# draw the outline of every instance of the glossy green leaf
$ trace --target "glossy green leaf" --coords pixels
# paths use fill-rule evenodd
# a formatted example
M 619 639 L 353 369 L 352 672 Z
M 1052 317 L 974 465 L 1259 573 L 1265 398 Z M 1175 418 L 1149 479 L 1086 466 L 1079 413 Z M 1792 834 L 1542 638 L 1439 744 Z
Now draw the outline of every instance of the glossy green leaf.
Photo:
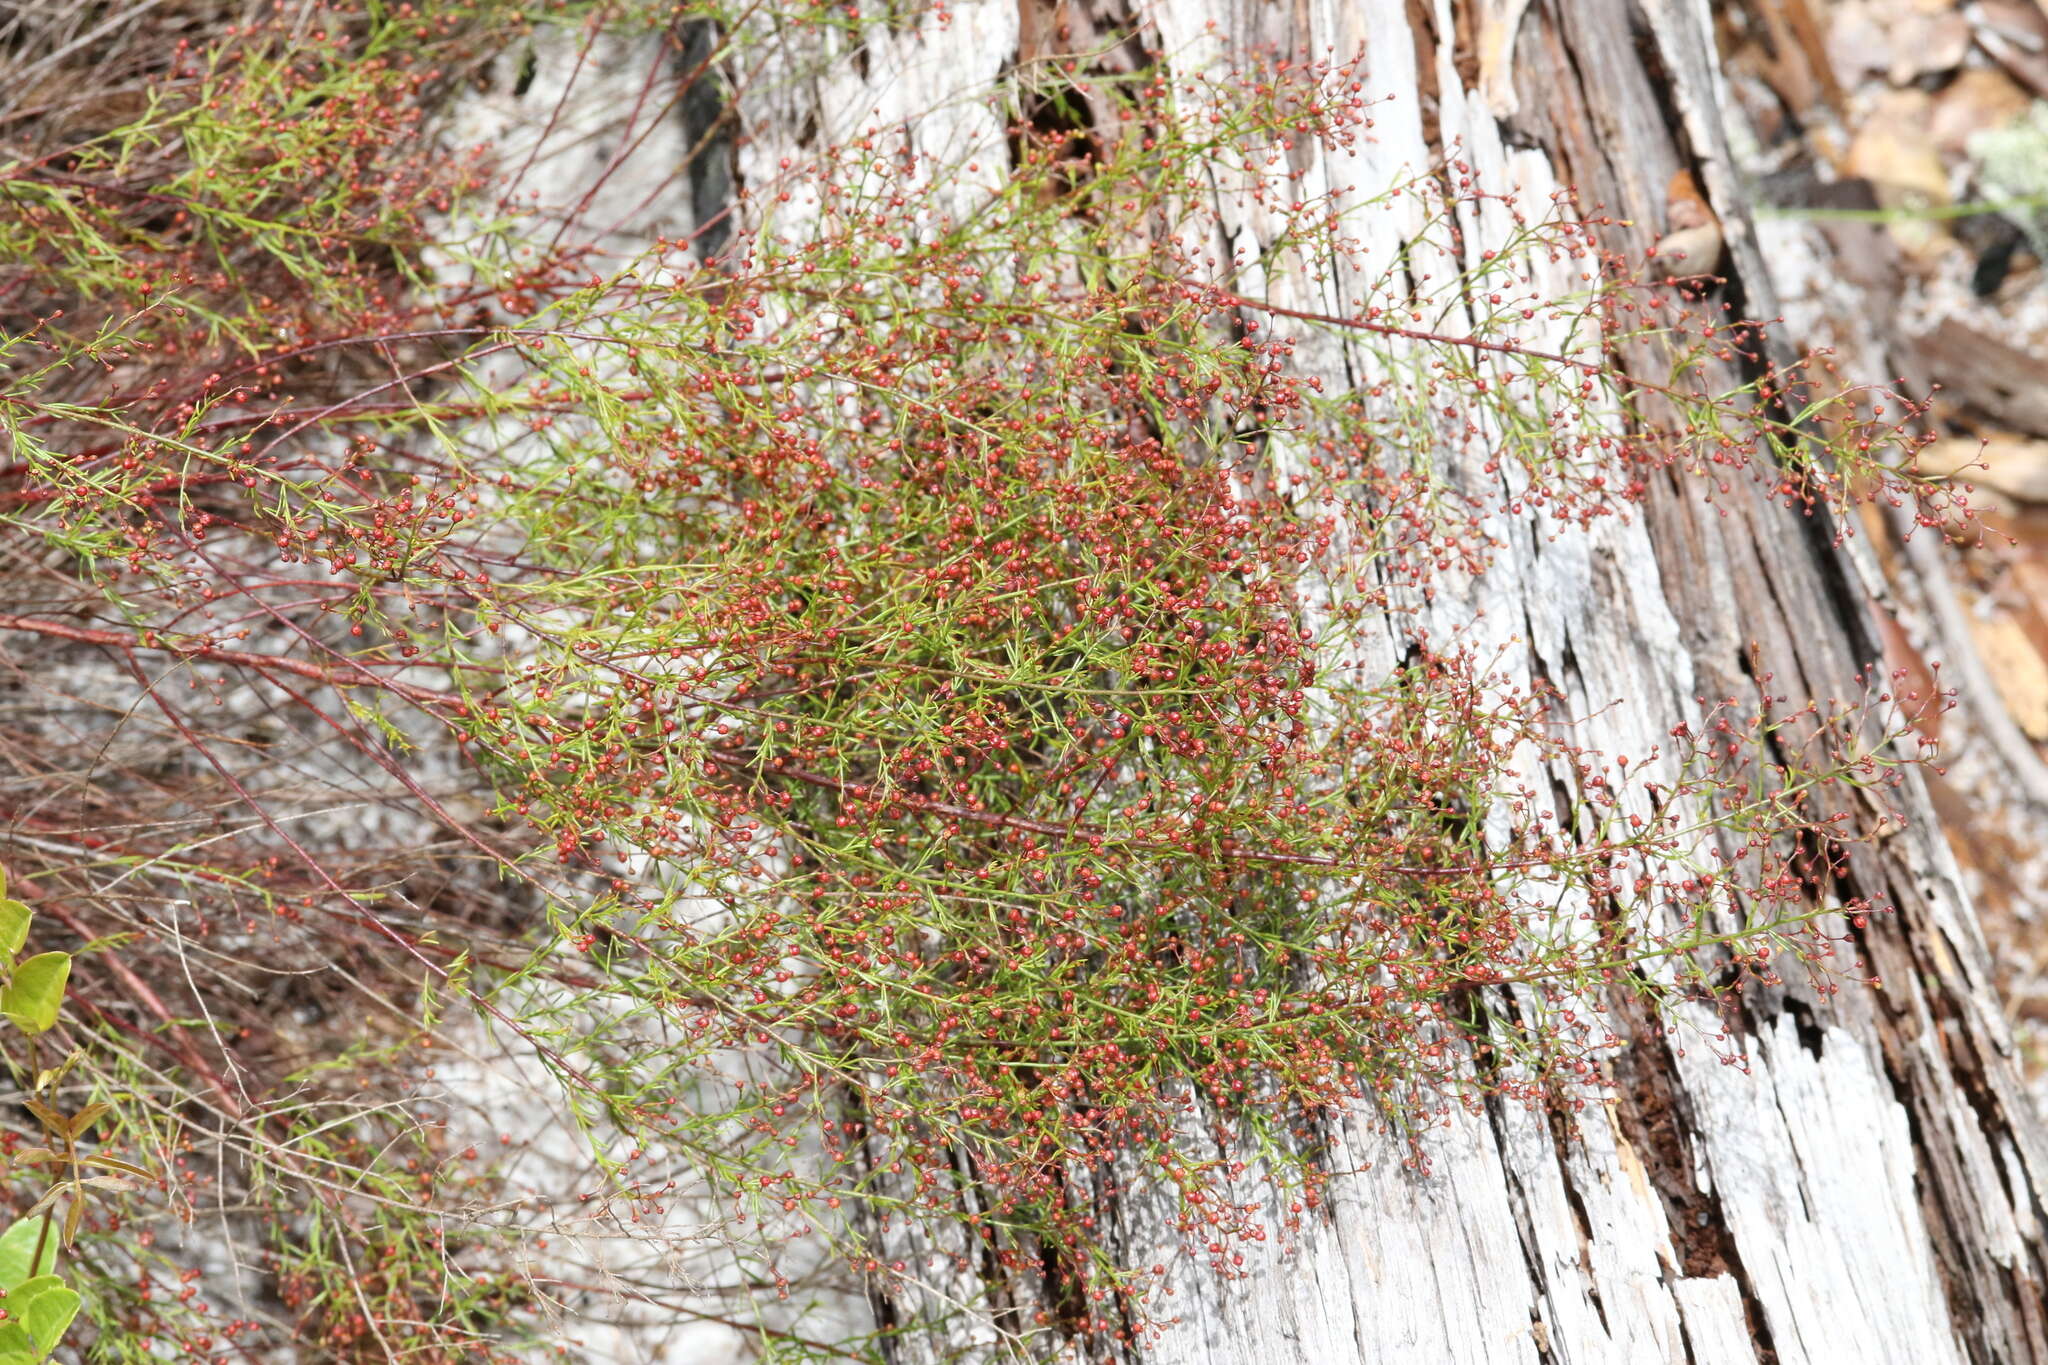
M 17 1286 L 39 1274 L 48 1274 L 56 1264 L 58 1238 L 53 1229 L 39 1262 L 32 1266 L 31 1262 L 41 1231 L 41 1220 L 37 1218 L 24 1218 L 11 1225 L 0 1236 L 0 1291 L 12 1292 Z
M 25 943 L 34 914 L 24 903 L 9 899 L 0 899 L 0 950 L 10 957 L 19 952 Z
M 10 1310 L 25 1327 L 35 1350 L 45 1355 L 54 1350 L 80 1310 L 82 1301 L 79 1295 L 53 1276 L 43 1276 L 23 1284 L 8 1299 Z
M 31 957 L 18 965 L 9 984 L 0 991 L 0 1012 L 26 1033 L 37 1034 L 47 1031 L 56 1023 L 71 965 L 69 953 L 49 952 Z
M 44 1274 L 25 1281 L 10 1291 L 3 1303 L 12 1319 L 26 1324 L 28 1320 L 28 1311 L 41 1295 L 63 1287 L 63 1280 L 52 1274 Z

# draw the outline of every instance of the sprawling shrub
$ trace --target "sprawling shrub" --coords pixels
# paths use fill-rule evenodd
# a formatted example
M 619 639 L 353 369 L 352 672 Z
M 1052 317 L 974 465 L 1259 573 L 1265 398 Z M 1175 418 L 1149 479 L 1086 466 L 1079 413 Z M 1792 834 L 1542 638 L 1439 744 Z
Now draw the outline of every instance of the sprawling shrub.
M 1047 59 L 948 115 L 969 131 L 942 157 L 912 127 L 847 124 L 784 160 L 734 162 L 748 115 L 878 25 L 942 24 L 944 16 L 682 6 L 668 15 L 344 4 L 199 27 L 137 75 L 144 103 L 0 165 L 8 656 L 35 670 L 6 726 L 12 867 L 77 941 L 74 1086 L 116 1105 L 106 1149 L 161 1178 L 80 1241 L 102 1358 L 317 1348 L 336 1358 L 470 1359 L 579 1331 L 551 1316 L 575 1292 L 614 1289 L 800 1353 L 861 1354 L 879 1338 L 801 1316 L 823 1285 L 929 1274 L 933 1256 L 988 1287 L 1010 1340 L 1144 1331 L 1155 1270 L 1124 1255 L 1103 1224 L 1120 1190 L 1158 1201 L 1193 1255 L 1227 1276 L 1322 1199 L 1326 1120 L 1359 1109 L 1403 1134 L 1420 1164 L 1445 1113 L 1493 1097 L 1570 1112 L 1601 1087 L 1615 1001 L 1690 1011 L 1793 964 L 1825 986 L 1862 976 L 1845 924 L 1881 910 L 1838 881 L 1847 845 L 1885 832 L 1902 728 L 1883 680 L 1841 680 L 1844 698 L 1703 699 L 1655 753 L 1602 754 L 1492 624 L 1459 614 L 1511 535 L 1584 536 L 1675 478 L 1714 498 L 1746 480 L 1817 516 L 1878 496 L 1951 526 L 1963 512 L 1910 470 L 1912 405 L 1762 362 L 1754 328 L 1712 311 L 1712 281 L 1639 272 L 1568 201 L 1520 205 L 1446 162 L 1384 186 L 1325 184 L 1302 169 L 1357 149 L 1375 110 L 1350 66 L 1277 59 L 1229 72 L 1161 55 Z M 518 150 L 460 147 L 441 112 L 575 38 L 659 56 L 580 198 L 534 201 Z M 688 130 L 679 187 L 696 217 L 651 239 L 612 219 L 619 166 L 668 119 Z M 685 1288 L 564 1272 L 588 1239 L 682 1236 L 716 1282 Z

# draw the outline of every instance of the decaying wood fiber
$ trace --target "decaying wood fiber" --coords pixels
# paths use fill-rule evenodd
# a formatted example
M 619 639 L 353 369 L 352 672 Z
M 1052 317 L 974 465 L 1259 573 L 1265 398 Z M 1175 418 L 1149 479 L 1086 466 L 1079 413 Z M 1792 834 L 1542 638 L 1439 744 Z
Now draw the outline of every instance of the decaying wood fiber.
M 1925 798 L 1908 792 L 1909 829 L 1856 859 L 1856 891 L 1892 900 L 1898 912 L 1860 935 L 1882 987 L 1820 999 L 1796 985 L 1749 997 L 1739 1025 L 1747 1073 L 1638 1019 L 1639 1041 L 1615 1063 L 1613 1099 L 1579 1114 L 1576 1135 L 1541 1115 L 1496 1105 L 1434 1137 L 1426 1174 L 1364 1115 L 1334 1138 L 1335 1198 L 1291 1259 L 1229 1287 L 1191 1270 L 1173 1276 L 1179 1326 L 1130 1352 L 1154 1362 L 1696 1362 L 2048 1362 L 2040 1195 L 2048 1169 L 1986 973 L 1986 951 Z M 1373 142 L 1305 167 L 1304 193 L 1355 186 L 1361 195 L 1449 154 L 1533 204 L 1570 186 L 1582 211 L 1612 215 L 1613 247 L 1640 252 L 1663 234 L 1666 184 L 1690 169 L 1727 230 L 1731 303 L 1747 315 L 1772 316 L 1771 287 L 1725 146 L 1706 8 L 1670 0 L 1409 0 L 1169 0 L 1133 13 L 1046 0 L 971 0 L 912 26 L 877 25 L 862 57 L 744 107 L 739 181 L 765 182 L 775 157 L 863 122 L 904 129 L 939 163 L 1001 134 L 973 95 L 1065 35 L 1071 50 L 1105 50 L 1084 40 L 1138 30 L 1182 64 L 1263 48 L 1365 58 L 1369 92 L 1396 98 L 1377 112 Z M 1599 750 L 1645 754 L 1697 698 L 1754 698 L 1761 674 L 1793 696 L 1847 695 L 1859 670 L 1879 657 L 1861 577 L 1831 526 L 1793 514 L 1746 485 L 1709 505 L 1675 475 L 1631 522 L 1557 536 L 1535 519 L 1499 527 L 1510 546 L 1497 568 L 1434 611 L 1563 691 Z M 945 1313 L 984 1287 L 940 1279 L 879 1306 L 885 1321 L 932 1324 L 893 1347 L 906 1360 L 1001 1350 L 1002 1321 Z M 1104 1199 L 1125 1255 L 1151 1261 L 1173 1240 L 1142 1199 Z M 1300 361 L 1331 384 L 1357 385 L 1365 359 L 1329 339 L 1304 337 Z M 1272 280 L 1273 302 L 1344 315 L 1343 281 Z M 1274 225 L 1244 206 L 1219 204 L 1226 250 L 1257 246 Z M 995 1304 L 1058 1303 L 1058 1283 L 993 1286 Z M 952 1249 L 898 1237 L 897 1249 L 939 1267 Z

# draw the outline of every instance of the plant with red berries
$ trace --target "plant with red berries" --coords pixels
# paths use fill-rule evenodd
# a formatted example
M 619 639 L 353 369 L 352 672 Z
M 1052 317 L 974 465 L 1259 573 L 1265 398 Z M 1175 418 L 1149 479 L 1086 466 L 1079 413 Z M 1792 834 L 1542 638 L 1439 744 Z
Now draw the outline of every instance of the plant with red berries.
M 1099 1225 L 1110 1190 L 1165 1199 L 1190 1252 L 1227 1276 L 1321 1198 L 1320 1133 L 1360 1109 L 1407 1134 L 1418 1162 L 1448 1107 L 1497 1097 L 1570 1111 L 1601 1086 L 1618 1001 L 1687 1018 L 1794 963 L 1824 985 L 1864 974 L 1845 923 L 1879 911 L 1842 880 L 1848 848 L 1890 828 L 1880 794 L 1912 751 L 1892 697 L 1704 699 L 1657 753 L 1597 753 L 1564 702 L 1479 622 L 1442 623 L 1522 522 L 1565 536 L 1630 513 L 1656 477 L 1757 481 L 1809 511 L 1889 497 L 1946 526 L 1967 512 L 1910 468 L 1912 404 L 1830 384 L 1821 357 L 1717 392 L 1701 362 L 1756 350 L 1757 329 L 1706 314 L 1702 282 L 1645 281 L 1563 202 L 1529 211 L 1448 163 L 1371 196 L 1295 184 L 1289 148 L 1361 138 L 1372 108 L 1342 63 L 1182 71 L 1171 58 L 1077 89 L 1078 54 L 988 96 L 987 137 L 941 168 L 901 129 L 793 158 L 691 233 L 624 250 L 587 195 L 561 218 L 491 193 L 505 163 L 450 155 L 425 128 L 479 32 L 472 18 L 331 10 L 310 47 L 262 25 L 179 53 L 160 78 L 190 92 L 102 140 L 0 171 L 17 204 L 4 407 L 12 461 L 0 516 L 44 567 L 0 629 L 103 661 L 174 757 L 132 753 L 81 785 L 32 768 L 47 798 L 12 824 L 81 934 L 122 934 L 93 1006 L 124 1082 L 150 1098 L 132 1140 L 185 1164 L 177 1208 L 276 1208 L 262 1274 L 281 1310 L 223 1333 L 357 1357 L 475 1358 L 568 1291 L 510 1254 L 537 1231 L 498 1216 L 521 1161 L 477 1156 L 434 1073 L 544 1080 L 588 1141 L 573 1237 L 623 1237 L 687 1216 L 742 1292 L 807 1296 L 833 1272 L 973 1278 L 1008 1339 L 1146 1331 L 1152 1268 L 1122 1263 Z M 850 20 L 690 9 L 619 139 L 711 88 L 725 101 L 691 148 L 703 155 L 760 81 Z M 140 1287 L 100 1328 L 205 1353 L 211 1333 L 155 1303 L 152 1255 L 108 1226 L 106 1261 Z M 289 1022 L 315 979 L 348 983 L 358 1018 L 345 1045 Z M 735 1318 L 790 1352 L 859 1353 L 771 1309 Z M 1237 204 L 1268 215 L 1259 259 L 1215 249 Z M 1358 378 L 1338 393 L 1303 358 L 1333 347 Z M 1668 354 L 1667 383 L 1630 379 L 1621 351 Z M 1386 214 L 1403 223 L 1399 261 L 1368 248 Z M 1304 303 L 1338 277 L 1343 310 Z

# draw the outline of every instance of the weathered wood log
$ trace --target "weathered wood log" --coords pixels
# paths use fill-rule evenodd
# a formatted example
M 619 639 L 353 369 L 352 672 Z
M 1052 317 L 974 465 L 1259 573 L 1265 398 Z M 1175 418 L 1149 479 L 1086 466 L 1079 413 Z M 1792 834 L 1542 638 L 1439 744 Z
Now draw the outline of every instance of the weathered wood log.
M 1366 1113 L 1332 1136 L 1333 1196 L 1290 1257 L 1241 1284 L 1186 1268 L 1170 1276 L 1175 1328 L 1125 1348 L 1135 1360 L 1230 1362 L 1980 1362 L 2048 1361 L 2042 1209 L 2048 1164 L 1987 976 L 1986 950 L 1927 801 L 1908 792 L 1909 828 L 1854 862 L 1857 890 L 1898 908 L 1857 935 L 1881 987 L 1823 998 L 1798 985 L 1748 994 L 1737 1027 L 1740 1069 L 1636 1015 L 1637 1042 L 1615 1061 L 1611 1097 L 1565 1124 L 1498 1103 L 1428 1138 L 1428 1170 Z M 1378 113 L 1373 140 L 1340 159 L 1302 150 L 1304 191 L 1370 191 L 1446 155 L 1534 202 L 1568 187 L 1584 211 L 1611 216 L 1612 246 L 1637 253 L 1663 235 L 1666 185 L 1682 170 L 1702 184 L 1728 238 L 1731 304 L 1770 317 L 1772 285 L 1729 160 L 1706 6 L 1671 0 L 1271 2 L 1168 0 L 1135 16 L 1052 0 L 971 0 L 911 25 L 873 24 L 859 59 L 744 100 L 739 182 L 766 184 L 778 156 L 870 126 L 907 127 L 918 149 L 941 165 L 1002 132 L 977 94 L 1053 50 L 1125 53 L 1110 40 L 1135 33 L 1182 65 L 1265 49 L 1363 58 L 1370 92 L 1395 98 Z M 1803 518 L 1743 485 L 1709 505 L 1674 475 L 1635 521 L 1557 537 L 1533 520 L 1501 527 L 1509 545 L 1493 572 L 1430 609 L 1563 691 L 1599 749 L 1647 753 L 1698 697 L 1754 698 L 1763 677 L 1800 696 L 1844 695 L 1881 655 L 1858 566 L 1822 516 Z M 1057 1304 L 1059 1285 L 1005 1283 L 990 1275 L 889 1291 L 879 1309 L 901 1360 L 1001 1353 L 1004 1306 Z M 1175 1239 L 1135 1186 L 1102 1201 L 1123 1256 L 1147 1264 Z M 1270 299 L 1295 308 L 1345 314 L 1344 281 L 1271 280 Z M 1304 334 L 1301 363 L 1339 385 L 1359 382 L 1362 355 Z M 1219 203 L 1226 248 L 1256 253 L 1275 226 L 1255 209 Z M 899 1228 L 897 1247 L 939 1265 L 963 1248 L 923 1246 Z

